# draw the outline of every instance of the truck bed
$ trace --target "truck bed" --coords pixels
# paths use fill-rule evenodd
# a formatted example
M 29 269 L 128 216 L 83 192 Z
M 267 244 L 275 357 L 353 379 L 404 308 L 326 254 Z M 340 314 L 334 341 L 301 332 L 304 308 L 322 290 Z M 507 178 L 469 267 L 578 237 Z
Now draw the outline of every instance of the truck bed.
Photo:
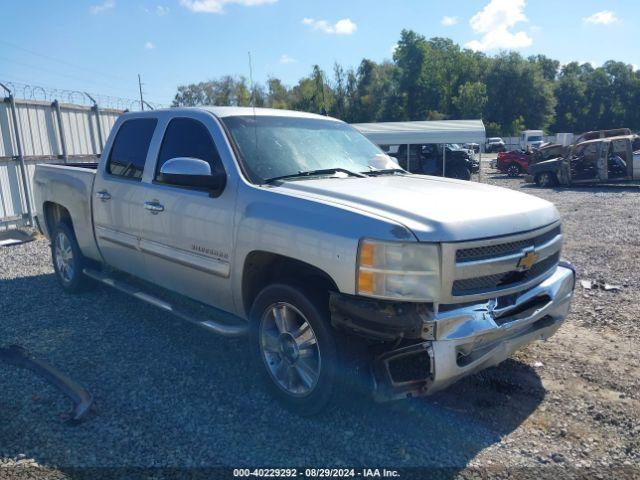
M 51 206 L 60 206 L 69 213 L 79 245 L 84 254 L 92 259 L 99 256 L 93 233 L 92 199 L 93 185 L 98 165 L 97 163 L 74 163 L 72 164 L 37 164 L 34 177 L 36 203 L 36 216 L 41 227 L 47 236 L 51 235 L 50 230 L 56 225 L 50 225 L 46 217 L 47 209 Z

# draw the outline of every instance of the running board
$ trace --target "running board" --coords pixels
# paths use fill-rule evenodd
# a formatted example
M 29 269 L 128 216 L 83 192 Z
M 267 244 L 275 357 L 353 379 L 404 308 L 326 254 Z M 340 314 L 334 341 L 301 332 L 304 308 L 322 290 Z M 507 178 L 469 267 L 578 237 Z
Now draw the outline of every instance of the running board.
M 114 288 L 119 291 L 129 295 L 145 302 L 170 313 L 185 321 L 222 336 L 229 337 L 238 337 L 246 335 L 248 331 L 248 325 L 234 325 L 213 321 L 215 320 L 200 320 L 177 308 L 171 304 L 161 299 L 146 293 L 139 288 L 120 280 L 116 280 L 100 272 L 86 268 L 82 271 L 88 277 Z

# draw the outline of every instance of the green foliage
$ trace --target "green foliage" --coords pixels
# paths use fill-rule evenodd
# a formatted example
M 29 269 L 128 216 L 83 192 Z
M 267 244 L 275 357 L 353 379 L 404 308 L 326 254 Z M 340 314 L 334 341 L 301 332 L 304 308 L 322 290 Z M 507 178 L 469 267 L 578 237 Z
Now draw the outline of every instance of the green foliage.
M 485 107 L 488 101 L 486 85 L 482 82 L 466 82 L 459 87 L 457 96 L 452 99 L 453 106 L 458 117 L 462 119 L 474 119 L 481 118 Z
M 526 124 L 527 128 L 546 129 L 553 118 L 555 102 L 552 83 L 544 77 L 539 64 L 525 60 L 518 53 L 510 52 L 501 54 L 494 58 L 486 74 L 485 81 L 487 87 L 488 101 L 484 112 L 487 119 L 502 125 L 503 134 L 516 135 L 520 132 L 513 129 L 520 124 Z M 521 116 L 523 121 L 515 122 Z
M 445 38 L 428 39 L 412 30 L 402 30 L 392 60 L 379 63 L 364 58 L 356 69 L 346 69 L 335 63 L 331 79 L 316 64 L 310 74 L 292 87 L 286 87 L 278 78 L 270 77 L 264 85 L 249 86 L 245 77 L 224 76 L 219 79 L 178 87 L 173 106 L 218 105 L 251 105 L 325 113 L 351 123 L 456 118 L 466 119 L 483 118 L 489 136 L 516 135 L 525 128 L 577 133 L 588 130 L 626 126 L 640 130 L 640 72 L 621 62 L 609 61 L 597 69 L 588 64 L 569 63 L 561 68 L 558 61 L 542 55 L 525 58 L 514 52 L 503 52 L 493 57 L 466 49 Z

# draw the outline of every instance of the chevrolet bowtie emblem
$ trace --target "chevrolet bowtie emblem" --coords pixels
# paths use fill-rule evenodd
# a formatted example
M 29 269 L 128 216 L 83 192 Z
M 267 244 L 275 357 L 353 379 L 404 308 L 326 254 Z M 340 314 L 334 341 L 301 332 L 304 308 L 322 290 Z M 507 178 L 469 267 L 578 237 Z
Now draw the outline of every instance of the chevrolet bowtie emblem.
M 523 272 L 531 269 L 533 265 L 538 261 L 539 255 L 532 249 L 527 251 L 520 259 L 517 265 L 517 270 Z

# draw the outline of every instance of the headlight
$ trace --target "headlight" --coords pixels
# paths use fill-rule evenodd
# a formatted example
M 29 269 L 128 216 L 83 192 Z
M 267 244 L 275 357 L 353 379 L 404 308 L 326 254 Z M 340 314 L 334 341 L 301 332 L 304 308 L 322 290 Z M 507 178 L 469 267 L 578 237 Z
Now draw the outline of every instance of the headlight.
M 426 302 L 438 300 L 440 292 L 440 250 L 437 244 L 389 242 L 366 240 L 361 240 L 359 245 L 356 292 L 360 295 L 385 299 Z

